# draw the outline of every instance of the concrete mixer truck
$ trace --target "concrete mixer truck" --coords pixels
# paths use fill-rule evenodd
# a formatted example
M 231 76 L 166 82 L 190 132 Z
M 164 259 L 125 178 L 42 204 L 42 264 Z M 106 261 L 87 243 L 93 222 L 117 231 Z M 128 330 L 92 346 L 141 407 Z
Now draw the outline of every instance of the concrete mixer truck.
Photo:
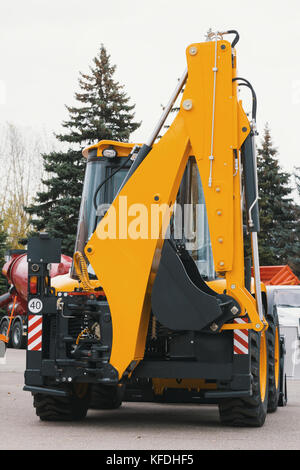
M 7 255 L 7 259 L 2 270 L 2 274 L 7 278 L 8 286 L 8 291 L 0 296 L 0 335 L 7 338 L 7 345 L 17 349 L 25 348 L 27 336 L 27 303 L 28 277 L 27 250 L 10 250 Z M 71 266 L 72 259 L 65 255 L 61 255 L 61 263 L 51 264 L 50 277 L 67 274 Z

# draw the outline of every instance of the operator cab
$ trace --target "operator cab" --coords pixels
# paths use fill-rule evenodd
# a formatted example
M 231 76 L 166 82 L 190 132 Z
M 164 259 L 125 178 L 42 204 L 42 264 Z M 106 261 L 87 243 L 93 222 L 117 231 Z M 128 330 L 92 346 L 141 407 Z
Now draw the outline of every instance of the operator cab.
M 91 148 L 84 150 L 83 154 L 87 158 L 87 162 L 82 195 L 76 241 L 75 250 L 84 253 L 84 248 L 110 204 L 112 203 L 132 163 L 127 152 L 127 155 L 119 155 L 117 151 L 113 148 L 105 148 L 100 156 L 96 145 Z

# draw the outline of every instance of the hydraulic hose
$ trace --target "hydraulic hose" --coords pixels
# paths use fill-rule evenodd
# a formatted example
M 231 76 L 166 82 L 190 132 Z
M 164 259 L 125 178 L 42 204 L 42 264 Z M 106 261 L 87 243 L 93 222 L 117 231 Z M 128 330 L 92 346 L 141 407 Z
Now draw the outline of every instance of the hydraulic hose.
M 257 99 L 256 94 L 253 87 L 249 81 L 244 78 L 240 77 L 236 77 L 231 81 L 242 81 L 242 83 L 238 83 L 239 86 L 246 86 L 251 90 L 252 96 L 252 118 L 256 123 L 257 105 Z
M 90 291 L 94 291 L 94 286 L 91 284 L 88 273 L 86 261 L 85 261 L 84 257 L 81 252 L 77 251 L 76 250 L 73 257 L 75 270 L 84 290 L 90 292 Z

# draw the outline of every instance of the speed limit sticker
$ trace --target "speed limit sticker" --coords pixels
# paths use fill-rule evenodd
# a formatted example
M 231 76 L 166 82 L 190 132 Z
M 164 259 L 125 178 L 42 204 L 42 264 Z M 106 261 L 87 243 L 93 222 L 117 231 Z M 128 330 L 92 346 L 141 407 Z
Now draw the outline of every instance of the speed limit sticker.
M 33 313 L 37 314 L 41 312 L 43 308 L 43 304 L 41 300 L 36 298 L 32 298 L 28 303 L 28 308 L 31 313 Z

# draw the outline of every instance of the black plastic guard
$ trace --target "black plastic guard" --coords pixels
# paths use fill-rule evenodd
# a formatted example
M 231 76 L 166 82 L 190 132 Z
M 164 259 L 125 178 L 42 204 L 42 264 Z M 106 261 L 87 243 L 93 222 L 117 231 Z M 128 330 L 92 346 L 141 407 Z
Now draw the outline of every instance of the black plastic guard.
M 203 330 L 215 323 L 215 329 L 208 328 L 209 333 L 216 333 L 226 321 L 240 313 L 240 307 L 234 299 L 224 294 L 218 294 L 210 288 L 202 278 L 193 260 L 186 250 L 178 251 L 169 240 L 166 240 L 163 247 L 159 266 L 152 291 L 152 310 L 154 315 L 161 324 L 172 330 L 187 330 L 198 331 Z M 237 309 L 234 316 L 231 310 L 234 305 Z

